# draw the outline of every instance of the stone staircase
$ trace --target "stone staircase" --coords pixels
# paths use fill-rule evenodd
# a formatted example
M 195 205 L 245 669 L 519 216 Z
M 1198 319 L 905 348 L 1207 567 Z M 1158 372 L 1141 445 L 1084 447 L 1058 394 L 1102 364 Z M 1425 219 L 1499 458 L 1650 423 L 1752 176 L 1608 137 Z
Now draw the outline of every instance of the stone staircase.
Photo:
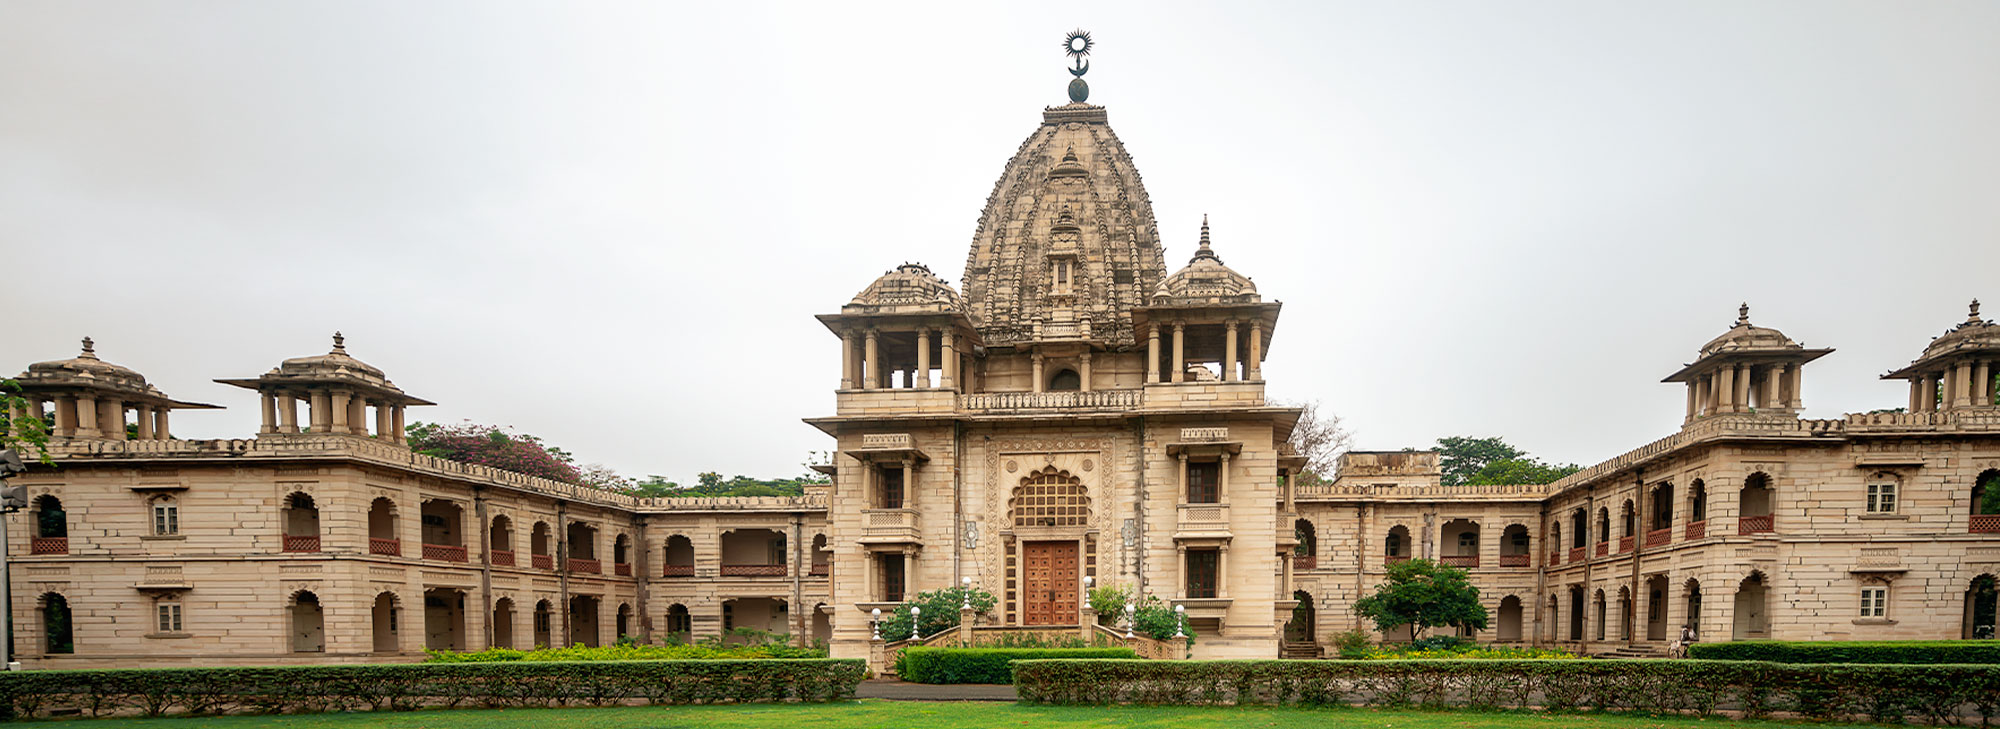
M 1280 659 L 1318 659 L 1322 657 L 1322 648 L 1318 644 L 1310 642 L 1286 642 L 1281 645 Z
M 1641 659 L 1664 658 L 1670 657 L 1665 647 L 1660 645 L 1648 643 L 1643 643 L 1619 647 L 1609 651 L 1596 653 L 1593 657 L 1608 659 Z

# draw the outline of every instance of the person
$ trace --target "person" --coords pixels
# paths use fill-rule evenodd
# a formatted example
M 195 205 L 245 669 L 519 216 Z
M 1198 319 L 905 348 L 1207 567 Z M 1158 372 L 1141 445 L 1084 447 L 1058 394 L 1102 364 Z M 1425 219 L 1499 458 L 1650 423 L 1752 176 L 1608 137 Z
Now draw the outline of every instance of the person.
M 1675 641 L 1675 652 L 1677 657 L 1686 657 L 1688 648 L 1693 643 L 1698 641 L 1692 624 L 1684 624 L 1680 632 L 1679 638 Z

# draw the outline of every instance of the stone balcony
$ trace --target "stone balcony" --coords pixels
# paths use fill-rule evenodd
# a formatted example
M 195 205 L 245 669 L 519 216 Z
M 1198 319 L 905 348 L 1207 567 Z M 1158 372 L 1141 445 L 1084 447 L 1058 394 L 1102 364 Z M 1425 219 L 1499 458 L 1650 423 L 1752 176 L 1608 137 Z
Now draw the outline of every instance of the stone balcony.
M 1178 539 L 1231 538 L 1230 509 L 1229 504 L 1217 503 L 1185 504 L 1178 504 L 1176 530 L 1173 536 Z
M 868 544 L 921 543 L 920 512 L 909 508 L 888 509 L 862 509 L 863 534 L 857 541 Z
M 1136 389 L 1051 392 L 1003 392 L 967 394 L 959 396 L 959 409 L 972 412 L 1045 411 L 1068 410 L 1113 410 L 1136 409 L 1144 403 L 1143 391 Z

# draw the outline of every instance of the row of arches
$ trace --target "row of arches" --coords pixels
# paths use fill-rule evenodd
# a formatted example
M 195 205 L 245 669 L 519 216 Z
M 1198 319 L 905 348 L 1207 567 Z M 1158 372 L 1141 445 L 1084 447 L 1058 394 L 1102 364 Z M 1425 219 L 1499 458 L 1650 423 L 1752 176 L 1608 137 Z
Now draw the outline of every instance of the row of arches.
M 723 532 L 718 539 L 720 574 L 724 576 L 787 576 L 791 558 L 786 535 L 780 531 L 769 529 L 737 529 Z M 667 536 L 663 550 L 663 577 L 691 577 L 695 575 L 696 552 L 693 540 L 685 534 L 675 534 Z M 810 575 L 827 575 L 830 571 L 832 551 L 826 534 L 813 535 L 807 555 Z
M 1483 543 L 1480 524 L 1468 519 L 1452 519 L 1441 525 L 1439 546 L 1442 561 L 1455 566 L 1478 567 Z M 1501 566 L 1528 566 L 1527 557 L 1531 554 L 1530 533 L 1526 524 L 1514 523 L 1503 528 L 1500 543 Z M 1298 563 L 1306 570 L 1316 563 L 1318 548 L 1317 528 L 1310 519 L 1300 518 L 1294 522 L 1295 558 L 1304 558 Z M 1408 526 L 1393 525 L 1384 537 L 1383 553 L 1387 561 L 1394 562 L 1411 558 L 1415 545 Z

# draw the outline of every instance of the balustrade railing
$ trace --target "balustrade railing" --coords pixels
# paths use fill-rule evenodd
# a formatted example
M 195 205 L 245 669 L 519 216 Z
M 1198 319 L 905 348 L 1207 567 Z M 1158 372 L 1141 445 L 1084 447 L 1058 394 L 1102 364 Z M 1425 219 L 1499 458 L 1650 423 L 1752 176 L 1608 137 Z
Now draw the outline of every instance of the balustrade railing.
M 1384 558 L 1385 565 L 1394 564 L 1407 561 L 1411 559 L 1409 556 L 1403 555 L 1389 555 Z
M 1500 555 L 1500 567 L 1530 567 L 1531 555 L 1523 554 L 1517 554 L 1513 555 Z
M 1601 557 L 1608 556 L 1610 544 L 1609 542 L 1598 542 L 1595 547 L 1595 552 L 1596 556 Z
M 1625 536 L 1618 539 L 1618 552 L 1623 553 L 1633 551 L 1636 540 L 1634 536 Z
M 1646 533 L 1646 546 L 1650 547 L 1661 546 L 1669 544 L 1671 540 L 1671 528 L 1662 528 L 1660 529 L 1651 530 Z
M 1685 533 L 1686 540 L 1695 540 L 1704 538 L 1706 533 L 1706 521 L 1699 521 L 1691 522 L 1686 526 Z
M 1748 515 L 1738 517 L 1739 535 L 1767 533 L 1774 531 L 1773 515 Z
M 588 574 L 602 574 L 602 569 L 601 561 L 594 559 L 572 558 L 567 559 L 567 565 L 570 572 Z
M 965 394 L 959 397 L 959 407 L 965 410 L 1021 410 L 1087 408 L 1136 408 L 1143 404 L 1143 391 L 1136 389 L 1113 390 L 1046 392 L 1010 392 Z
M 1317 555 L 1294 555 L 1292 561 L 1294 570 L 1309 570 L 1316 569 L 1317 565 Z
M 1475 568 L 1480 566 L 1480 559 L 1478 555 L 1447 555 L 1442 557 L 1443 563 L 1448 566 L 1466 568 Z
M 285 535 L 282 540 L 282 551 L 296 553 L 308 553 L 321 551 L 321 539 L 318 535 L 303 536 Z
M 1567 561 L 1574 563 L 1586 560 L 1586 549 L 1579 547 L 1570 549 L 1567 556 Z
M 369 551 L 370 555 L 393 556 L 401 556 L 400 539 L 383 539 L 370 537 L 369 542 Z
M 721 572 L 722 576 L 786 576 L 786 565 L 780 564 L 773 565 L 721 565 Z
M 1968 533 L 2000 533 L 2000 514 L 1986 515 L 1976 515 L 1969 516 Z
M 489 553 L 492 564 L 496 566 L 514 566 L 516 563 L 516 557 L 515 552 L 508 550 L 490 550 Z
M 554 565 L 553 555 L 535 554 L 531 556 L 531 566 L 535 569 L 554 570 Z
M 31 539 L 30 553 L 37 555 L 68 554 L 68 537 L 35 537 Z
M 1554 567 L 1560 565 L 1562 562 L 1560 551 L 1554 551 L 1549 554 L 1548 561 L 1548 566 Z
M 830 575 L 830 563 L 816 563 L 809 566 L 808 576 L 826 576 Z
M 663 577 L 691 577 L 695 575 L 695 566 L 691 564 L 681 565 L 668 564 L 663 567 Z
M 442 561 L 459 562 L 468 562 L 467 549 L 462 546 L 427 544 L 422 545 L 423 559 Z
M 629 563 L 614 563 L 614 574 L 617 576 L 632 576 L 632 565 Z

